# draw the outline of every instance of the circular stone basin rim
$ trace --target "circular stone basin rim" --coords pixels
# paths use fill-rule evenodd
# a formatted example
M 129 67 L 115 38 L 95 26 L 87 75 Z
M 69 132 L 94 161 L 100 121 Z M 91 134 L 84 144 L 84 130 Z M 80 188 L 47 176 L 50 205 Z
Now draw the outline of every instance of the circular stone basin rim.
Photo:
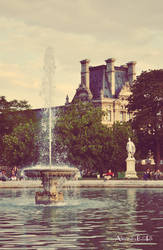
M 69 175 L 67 176 L 73 175 L 79 171 L 77 168 L 65 166 L 51 166 L 53 167 L 45 166 L 37 166 L 33 167 L 28 167 L 23 169 L 23 173 L 24 171 L 25 175 L 32 174 L 32 173 L 34 174 L 38 173 L 41 174 L 57 176 L 64 176 Z

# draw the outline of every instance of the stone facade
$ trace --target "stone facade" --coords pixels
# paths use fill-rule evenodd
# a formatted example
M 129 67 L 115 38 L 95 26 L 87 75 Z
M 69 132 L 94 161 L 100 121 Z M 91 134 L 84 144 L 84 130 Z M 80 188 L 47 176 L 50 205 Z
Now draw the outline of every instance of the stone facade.
M 81 82 L 73 98 L 72 103 L 77 99 L 79 99 L 82 101 L 89 101 L 93 102 L 97 106 L 101 106 L 102 110 L 107 111 L 107 115 L 103 118 L 103 123 L 111 127 L 113 123 L 117 121 L 127 121 L 132 118 L 132 114 L 127 111 L 126 106 L 128 97 L 131 93 L 130 91 L 130 87 L 135 79 L 136 78 L 135 67 L 136 62 L 133 61 L 121 66 L 115 66 L 115 58 L 110 58 L 105 61 L 105 65 L 95 66 L 89 66 L 90 61 L 87 59 L 81 61 Z M 67 100 L 65 104 L 70 104 Z

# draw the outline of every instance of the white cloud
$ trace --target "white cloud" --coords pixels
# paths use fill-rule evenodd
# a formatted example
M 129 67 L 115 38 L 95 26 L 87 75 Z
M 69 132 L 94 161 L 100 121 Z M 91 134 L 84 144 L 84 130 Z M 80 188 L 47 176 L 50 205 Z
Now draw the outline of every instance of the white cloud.
M 163 61 L 162 63 L 163 51 L 162 47 L 163 41 L 163 31 L 162 15 L 163 4 L 162 0 L 157 0 L 157 4 L 152 0 L 139 0 L 135 1 L 127 0 L 67 0 L 34 0 L 0 0 L 0 28 L 1 32 L 0 37 L 0 83 L 2 95 L 29 100 L 33 106 L 38 106 L 43 104 L 38 94 L 43 75 L 43 59 L 45 49 L 49 46 L 53 46 L 56 63 L 55 83 L 57 95 L 54 99 L 55 105 L 59 105 L 64 104 L 67 92 L 72 98 L 80 81 L 80 60 L 87 58 L 91 59 L 91 65 L 105 64 L 105 59 L 112 57 L 116 58 L 116 64 L 120 65 L 132 60 L 137 61 L 137 72 L 140 73 L 143 69 L 156 68 L 163 68 Z
M 0 64 L 0 84 L 1 90 L 3 86 L 6 86 L 4 87 L 12 92 L 12 89 L 16 87 L 16 88 L 19 87 L 24 88 L 24 91 L 26 91 L 26 89 L 30 89 L 32 92 L 32 89 L 38 89 L 39 85 L 37 79 L 32 78 L 28 75 L 23 72 L 19 66 L 20 65 L 12 64 Z

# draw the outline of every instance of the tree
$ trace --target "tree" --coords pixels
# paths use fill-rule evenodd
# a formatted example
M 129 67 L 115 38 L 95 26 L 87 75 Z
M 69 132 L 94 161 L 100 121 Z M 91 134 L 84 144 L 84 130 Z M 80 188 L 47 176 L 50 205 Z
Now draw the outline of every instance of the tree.
M 120 123 L 114 124 L 112 128 L 107 127 L 101 123 L 102 118 L 105 114 L 105 112 L 101 111 L 101 108 L 94 107 L 94 105 L 90 103 L 82 103 L 78 103 L 72 104 L 65 109 L 60 112 L 56 123 L 55 130 L 55 145 L 53 145 L 53 154 L 57 159 L 59 161 L 65 162 L 76 166 L 91 172 L 97 172 L 102 173 L 106 171 L 110 168 L 115 172 L 125 170 L 125 159 L 127 158 L 126 145 L 129 137 L 134 138 L 133 133 L 131 127 L 129 123 L 125 123 L 121 124 Z
M 115 173 L 119 171 L 126 171 L 126 161 L 125 161 L 127 157 L 126 145 L 128 141 L 128 138 L 131 138 L 134 143 L 137 144 L 137 139 L 133 131 L 130 123 L 129 122 L 125 122 L 121 123 L 119 122 L 115 122 L 117 123 L 114 123 L 110 130 L 112 137 L 113 152 L 109 164 L 114 171 Z
M 5 110 L 12 111 L 25 110 L 30 108 L 30 106 L 27 101 L 24 100 L 22 101 L 15 100 L 9 101 L 6 100 L 5 96 L 1 96 L 0 99 L 0 112 L 4 111 Z
M 101 123 L 102 116 L 105 113 L 99 108 L 95 108 L 93 104 L 89 103 L 83 103 L 79 102 L 79 103 L 72 104 L 65 109 L 60 112 L 58 118 L 55 128 L 55 145 L 53 154 L 58 158 L 58 161 L 67 162 L 71 164 L 89 171 L 97 171 L 101 172 L 108 167 L 109 156 L 111 158 L 111 139 L 108 128 Z
M 25 101 L 16 101 L 18 100 L 7 101 L 5 97 L 1 95 L 0 100 L 0 135 L 3 136 L 4 134 L 8 134 L 12 132 L 13 128 L 17 126 L 18 124 L 28 120 L 33 117 L 33 112 L 31 112 L 30 107 L 30 105 Z
M 10 168 L 12 168 L 14 165 L 19 166 L 25 166 L 29 164 L 30 165 L 36 163 L 38 160 L 39 155 L 38 152 L 38 139 L 37 126 L 30 119 L 30 121 L 23 124 L 19 124 L 18 126 L 14 128 L 11 134 L 7 134 L 3 136 L 2 141 L 3 149 L 3 153 L 1 157 L 2 162 Z
M 37 127 L 38 131 L 39 119 L 37 116 L 36 112 L 30 109 L 30 105 L 25 101 L 16 101 L 18 100 L 7 101 L 5 97 L 1 95 L 0 100 L 0 165 L 6 165 L 10 167 L 12 166 L 12 164 L 21 166 L 29 162 L 31 164 L 35 157 L 32 153 L 36 153 L 36 149 L 34 144 L 35 140 L 36 134 L 33 134 Z M 31 151 L 31 153 L 28 152 Z
M 136 130 L 139 140 L 139 147 L 145 157 L 150 149 L 153 153 L 156 160 L 156 165 L 159 166 L 160 162 L 160 155 L 161 151 L 160 148 L 163 147 L 163 124 L 162 126 L 163 120 L 163 69 L 160 70 L 151 70 L 142 72 L 140 76 L 138 76 L 131 88 L 132 93 L 128 100 L 129 102 L 128 107 L 127 105 L 129 111 L 135 112 L 134 118 L 132 124 L 133 128 Z

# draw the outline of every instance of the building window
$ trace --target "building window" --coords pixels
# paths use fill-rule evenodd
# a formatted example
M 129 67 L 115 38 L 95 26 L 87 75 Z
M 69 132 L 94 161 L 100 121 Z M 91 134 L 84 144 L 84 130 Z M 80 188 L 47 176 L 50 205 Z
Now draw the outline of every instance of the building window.
M 109 109 L 108 114 L 108 121 L 111 122 L 111 111 Z
M 131 118 L 131 113 L 127 112 L 127 120 L 128 122 Z
M 124 121 L 123 120 L 123 112 L 120 112 L 120 122 Z
M 125 112 L 121 111 L 120 114 L 120 122 L 126 121 L 125 120 Z

